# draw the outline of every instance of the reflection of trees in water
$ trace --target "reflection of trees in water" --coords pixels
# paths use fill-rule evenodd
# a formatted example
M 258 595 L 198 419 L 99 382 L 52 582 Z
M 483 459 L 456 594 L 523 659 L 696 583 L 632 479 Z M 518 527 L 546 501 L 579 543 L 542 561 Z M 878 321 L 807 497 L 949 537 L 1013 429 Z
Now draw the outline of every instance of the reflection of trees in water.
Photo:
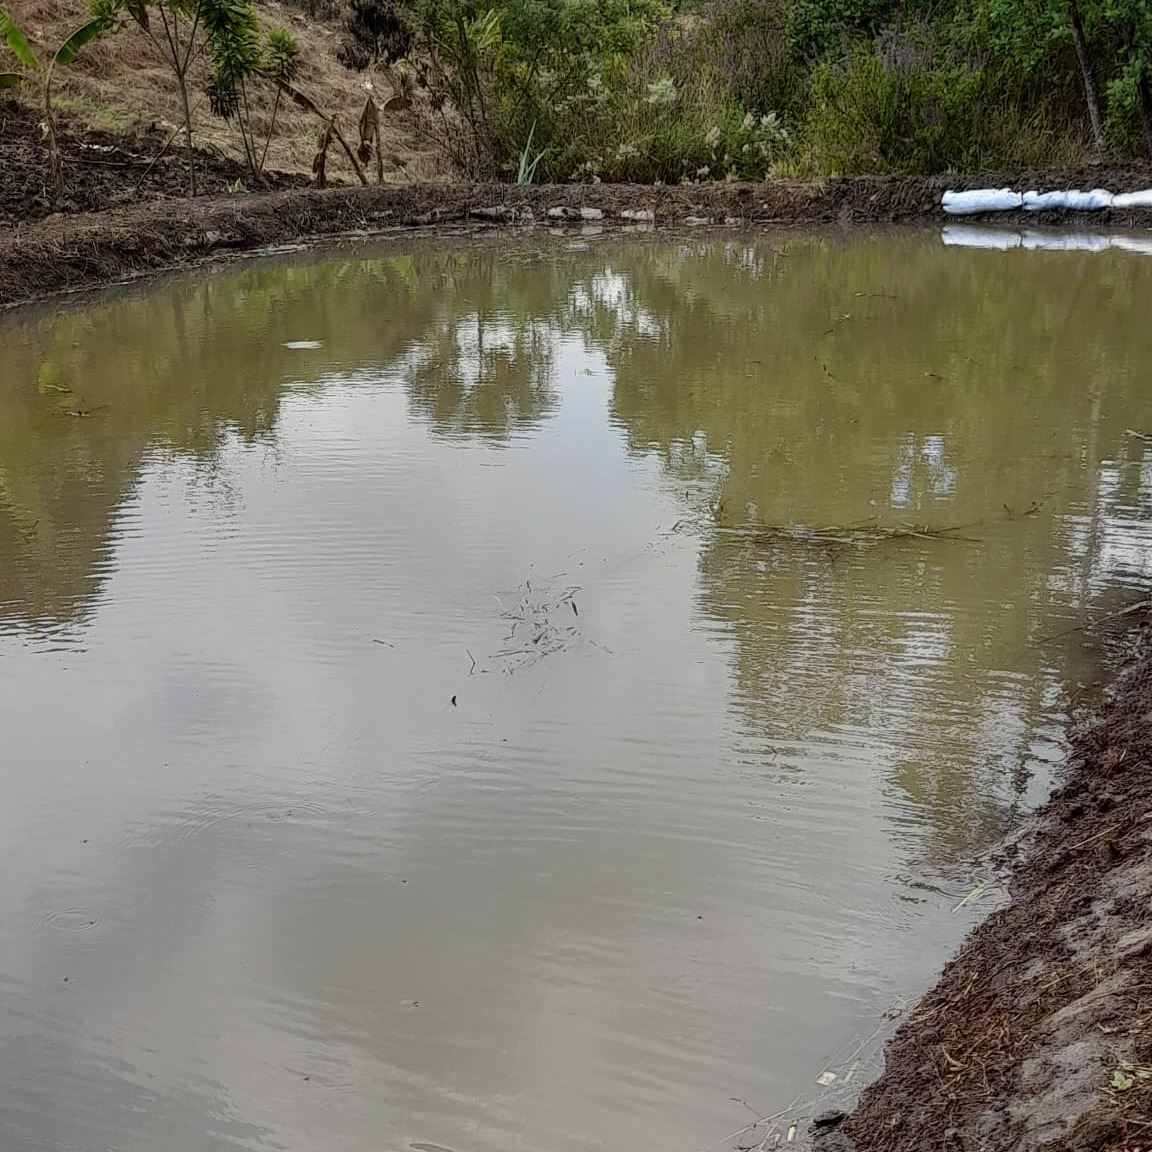
M 210 470 L 230 437 L 250 443 L 273 436 L 285 386 L 318 381 L 336 374 L 365 374 L 401 362 L 412 366 L 406 382 L 415 412 L 439 431 L 500 441 L 544 417 L 554 404 L 549 343 L 540 319 L 559 297 L 560 271 L 544 262 L 515 266 L 490 249 L 429 250 L 291 265 L 256 265 L 232 274 L 177 281 L 146 293 L 129 293 L 84 309 L 55 311 L 6 333 L 5 370 L 0 386 L 0 614 L 22 620 L 69 621 L 83 615 L 106 568 L 112 519 L 136 485 L 147 450 L 169 451 Z M 322 340 L 315 352 L 286 348 L 288 342 Z
M 411 364 L 404 383 L 414 412 L 438 433 L 457 437 L 478 436 L 499 443 L 538 424 L 557 404 L 552 384 L 555 332 L 544 326 L 506 323 L 477 314 L 437 329 L 410 354 Z
M 558 337 L 557 312 L 566 290 L 566 269 L 553 260 L 512 259 L 482 247 L 440 257 L 445 261 L 441 316 L 407 350 L 404 384 L 414 414 L 436 433 L 451 437 L 479 437 L 491 443 L 500 443 L 533 427 L 553 411 L 558 401 L 554 381 L 554 356 Z
M 106 566 L 111 520 L 136 484 L 148 449 L 170 450 L 209 469 L 226 441 L 273 438 L 284 388 L 339 377 L 399 379 L 415 417 L 442 436 L 500 443 L 535 426 L 556 408 L 555 363 L 560 337 L 575 330 L 605 355 L 615 374 L 611 413 L 635 451 L 652 452 L 719 526 L 919 522 L 935 527 L 980 521 L 979 543 L 908 539 L 865 550 L 753 545 L 739 535 L 709 534 L 701 558 L 700 605 L 736 638 L 735 689 L 754 740 L 775 747 L 816 739 L 849 747 L 857 730 L 890 732 L 893 791 L 932 814 L 935 858 L 950 859 L 993 836 L 1026 781 L 1020 765 L 1051 704 L 1032 641 L 1055 610 L 1098 591 L 1099 558 L 1115 535 L 1111 509 L 1152 491 L 1152 470 L 1139 467 L 1148 447 L 1122 429 L 1152 426 L 1139 389 L 1152 335 L 1133 321 L 1145 289 L 1140 262 L 1061 253 L 993 254 L 935 250 L 918 238 L 891 236 L 878 243 L 807 239 L 639 244 L 578 252 L 528 244 L 505 251 L 474 244 L 286 266 L 260 265 L 56 315 L 10 333 L 0 394 L 0 613 L 20 619 L 73 620 L 84 611 Z M 322 339 L 318 351 L 286 349 L 283 344 Z
M 1107 516 L 1109 504 L 1092 504 L 1100 447 L 1121 459 L 1132 450 L 1122 428 L 1134 418 L 1131 407 L 1112 413 L 1102 397 L 1128 394 L 1148 360 L 1152 335 L 1132 325 L 1146 284 L 1139 262 L 997 260 L 924 248 L 922 240 L 892 237 L 879 244 L 795 240 L 782 249 L 737 243 L 632 253 L 615 324 L 600 333 L 615 371 L 614 413 L 635 449 L 659 452 L 677 478 L 712 474 L 717 526 L 918 522 L 935 528 L 985 521 L 969 532 L 979 543 L 908 539 L 865 550 L 780 543 L 768 546 L 719 531 L 701 556 L 701 605 L 737 638 L 735 682 L 750 728 L 765 746 L 817 740 L 850 748 L 857 730 L 888 733 L 893 759 L 887 776 L 934 821 L 930 856 L 948 861 L 994 837 L 1027 782 L 1025 758 L 1052 705 L 1050 677 L 1035 674 L 1045 656 L 1032 643 L 1068 599 L 1055 574 L 1097 563 L 1091 532 L 1075 526 Z

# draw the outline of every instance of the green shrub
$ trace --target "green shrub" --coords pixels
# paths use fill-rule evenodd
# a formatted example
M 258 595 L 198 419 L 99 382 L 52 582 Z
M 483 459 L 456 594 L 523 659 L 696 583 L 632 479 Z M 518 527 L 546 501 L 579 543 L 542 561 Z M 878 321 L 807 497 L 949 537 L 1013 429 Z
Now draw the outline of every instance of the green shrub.
M 820 64 L 813 73 L 809 91 L 809 104 L 802 135 L 813 168 L 820 174 L 858 174 L 891 172 L 913 174 L 936 172 L 967 165 L 975 151 L 982 81 L 982 72 L 962 65 L 939 69 L 916 62 L 906 67 L 884 61 L 871 49 L 859 49 L 842 65 Z
M 732 102 L 745 109 L 776 112 L 780 117 L 790 117 L 799 112 L 803 104 L 807 80 L 805 69 L 789 43 L 790 8 L 787 0 L 712 0 L 699 10 L 697 21 L 693 24 L 684 53 L 686 71 L 699 64 L 722 78 Z
M 440 79 L 431 103 L 458 163 L 469 174 L 523 179 L 521 157 L 531 155 L 534 179 L 663 182 L 889 172 L 910 174 L 1077 163 L 1093 152 L 1084 73 L 1080 70 L 1072 12 L 1082 14 L 1078 33 L 1090 59 L 1090 79 L 1107 96 L 1108 140 L 1120 156 L 1152 147 L 1152 0 L 749 0 L 504 0 L 503 8 L 486 7 L 494 0 L 416 0 L 415 27 Z

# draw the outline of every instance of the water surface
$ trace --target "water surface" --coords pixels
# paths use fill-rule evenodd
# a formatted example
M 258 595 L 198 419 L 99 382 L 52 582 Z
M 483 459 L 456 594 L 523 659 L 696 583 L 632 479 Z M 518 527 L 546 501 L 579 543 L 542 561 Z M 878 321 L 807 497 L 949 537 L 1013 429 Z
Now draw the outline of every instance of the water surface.
M 712 1147 L 753 1117 L 818 1097 L 848 1098 L 866 1074 L 885 1015 L 925 987 L 980 907 L 954 908 L 986 874 L 982 857 L 1043 794 L 1058 756 L 1075 639 L 1048 638 L 1116 604 L 1146 577 L 1152 480 L 1152 428 L 1152 260 L 1131 252 L 962 251 L 925 232 L 846 236 L 612 240 L 403 240 L 248 264 L 7 319 L 0 379 L 0 1133 L 4 1150 L 375 1152 L 433 1143 L 460 1152 Z

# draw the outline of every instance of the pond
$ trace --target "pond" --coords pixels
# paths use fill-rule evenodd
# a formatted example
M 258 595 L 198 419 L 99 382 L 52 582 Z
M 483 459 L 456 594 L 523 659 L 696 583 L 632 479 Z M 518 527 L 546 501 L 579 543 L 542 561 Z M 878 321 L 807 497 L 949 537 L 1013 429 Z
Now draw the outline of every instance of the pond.
M 73 1148 L 195 1150 L 547 1152 L 648 1147 L 684 1152 L 766 1142 L 815 1106 L 848 1101 L 874 1071 L 885 1032 L 996 897 L 987 855 L 1044 795 L 1063 750 L 1067 703 L 1086 667 L 1076 626 L 1117 609 L 1148 576 L 1152 493 L 1152 262 L 1140 253 L 949 248 L 930 231 L 773 236 L 401 237 L 253 261 L 7 317 L 0 334 L 0 722 L 5 803 L 0 810 L 0 1127 L 6 1152 Z

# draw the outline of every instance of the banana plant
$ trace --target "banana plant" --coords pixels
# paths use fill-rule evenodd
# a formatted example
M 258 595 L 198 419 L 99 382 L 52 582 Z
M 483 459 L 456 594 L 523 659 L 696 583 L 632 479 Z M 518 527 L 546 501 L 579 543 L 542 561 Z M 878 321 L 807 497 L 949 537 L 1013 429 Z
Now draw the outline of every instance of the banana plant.
M 0 40 L 4 41 L 20 63 L 35 70 L 39 67 L 38 61 L 22 32 L 1 7 L 0 10 Z M 2 71 L 0 75 L 0 88 L 14 88 L 24 81 L 21 73 L 12 71 Z
M 56 116 L 52 101 L 52 86 L 55 69 L 73 62 L 83 47 L 98 36 L 106 27 L 104 20 L 95 17 L 72 32 L 57 48 L 45 66 L 33 50 L 20 29 L 4 9 L 0 8 L 0 37 L 25 68 L 42 75 L 41 92 L 44 113 L 43 128 L 47 148 L 50 180 L 54 194 L 58 199 L 63 191 L 63 171 L 59 148 Z M 15 87 L 22 79 L 19 73 L 0 73 L 0 87 Z

